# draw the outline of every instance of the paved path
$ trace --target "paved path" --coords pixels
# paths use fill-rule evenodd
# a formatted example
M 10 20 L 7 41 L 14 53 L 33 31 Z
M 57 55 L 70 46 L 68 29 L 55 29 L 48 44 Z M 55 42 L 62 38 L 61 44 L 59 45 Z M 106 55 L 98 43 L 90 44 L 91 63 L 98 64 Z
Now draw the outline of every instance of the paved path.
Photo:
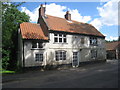
M 106 60 L 108 61 L 104 63 L 100 63 L 84 65 L 78 68 L 73 68 L 57 70 L 43 71 L 38 70 L 34 71 L 30 71 L 25 73 L 12 75 L 3 76 L 3 88 L 117 88 L 118 86 L 118 60 Z

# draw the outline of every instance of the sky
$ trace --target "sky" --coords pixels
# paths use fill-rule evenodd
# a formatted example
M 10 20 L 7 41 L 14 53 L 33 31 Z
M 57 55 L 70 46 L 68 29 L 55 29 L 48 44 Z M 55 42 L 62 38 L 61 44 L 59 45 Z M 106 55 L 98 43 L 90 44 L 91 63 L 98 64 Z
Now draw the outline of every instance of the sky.
M 46 2 L 46 14 L 59 17 L 64 18 L 65 13 L 69 10 L 71 14 L 71 19 L 74 20 L 81 22 L 87 23 L 91 24 L 99 30 L 102 34 L 106 36 L 106 38 L 105 39 L 109 41 L 116 40 L 118 39 L 118 1 L 120 0 L 108 0 L 105 2 Z M 30 16 L 30 22 L 33 23 L 37 23 L 38 15 L 38 9 L 40 8 L 40 4 L 44 4 L 44 2 L 26 2 L 18 8 L 21 12 L 25 12 L 26 14 Z

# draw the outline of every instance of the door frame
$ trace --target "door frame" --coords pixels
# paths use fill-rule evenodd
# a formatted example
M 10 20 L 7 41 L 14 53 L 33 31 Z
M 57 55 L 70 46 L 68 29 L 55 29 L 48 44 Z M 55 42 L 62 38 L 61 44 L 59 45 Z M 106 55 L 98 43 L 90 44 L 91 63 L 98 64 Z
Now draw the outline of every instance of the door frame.
M 77 50 L 73 51 L 72 52 L 72 67 L 77 67 L 79 66 L 80 54 L 81 53 Z M 75 66 L 73 63 L 73 52 L 77 52 L 77 65 Z

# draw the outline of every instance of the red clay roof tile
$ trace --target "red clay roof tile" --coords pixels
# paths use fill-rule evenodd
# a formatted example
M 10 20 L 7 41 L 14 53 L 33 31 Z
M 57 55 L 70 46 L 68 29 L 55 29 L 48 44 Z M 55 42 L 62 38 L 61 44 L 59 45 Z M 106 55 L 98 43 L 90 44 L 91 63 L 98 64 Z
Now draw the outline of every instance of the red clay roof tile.
M 29 23 L 30 22 L 25 22 L 20 24 L 20 28 L 23 40 L 24 39 L 39 39 L 48 40 L 48 37 L 45 36 L 42 29 L 41 28 L 39 24 Z
M 47 15 L 46 21 L 50 29 L 51 30 L 58 31 L 62 31 L 74 33 L 85 34 L 89 35 L 93 35 L 97 36 L 106 37 L 104 35 L 100 33 L 97 29 L 90 24 L 79 22 L 71 20 L 72 21 L 67 21 L 66 19 L 53 16 Z
M 116 50 L 116 48 L 120 47 L 120 41 L 117 41 L 113 42 L 107 42 L 106 45 L 106 50 Z

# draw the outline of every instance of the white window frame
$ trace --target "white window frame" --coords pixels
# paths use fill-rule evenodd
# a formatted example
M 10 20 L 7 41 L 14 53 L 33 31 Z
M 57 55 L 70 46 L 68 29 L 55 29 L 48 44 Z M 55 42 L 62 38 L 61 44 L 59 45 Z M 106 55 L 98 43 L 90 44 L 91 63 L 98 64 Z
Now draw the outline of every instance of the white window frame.
M 57 50 L 59 51 L 55 51 L 55 60 L 58 61 L 62 60 L 66 60 L 66 51 L 62 50 Z
M 39 44 L 42 44 L 41 42 L 32 42 L 32 48 L 34 49 L 38 49 L 39 47 L 40 49 Z M 33 47 L 33 43 L 36 44 L 37 47 Z M 41 48 L 43 48 L 43 45 L 42 46 Z
M 38 62 L 43 62 L 44 57 L 43 54 L 43 53 L 35 53 L 35 61 Z M 38 57 L 37 58 L 40 60 L 36 60 L 36 55 L 38 54 L 40 56 Z M 42 58 L 41 56 L 42 54 Z
M 67 43 L 67 35 L 65 34 L 60 34 L 54 33 L 54 43 L 62 43 Z M 57 42 L 55 40 L 55 38 L 57 38 Z M 62 41 L 60 42 L 60 39 L 62 39 Z M 65 41 L 64 39 L 66 39 L 66 42 Z M 58 35 L 55 35 L 56 34 Z M 64 37 L 64 35 L 65 35 L 65 36 Z
M 97 39 L 97 37 L 90 37 L 90 45 L 97 45 L 98 44 Z

